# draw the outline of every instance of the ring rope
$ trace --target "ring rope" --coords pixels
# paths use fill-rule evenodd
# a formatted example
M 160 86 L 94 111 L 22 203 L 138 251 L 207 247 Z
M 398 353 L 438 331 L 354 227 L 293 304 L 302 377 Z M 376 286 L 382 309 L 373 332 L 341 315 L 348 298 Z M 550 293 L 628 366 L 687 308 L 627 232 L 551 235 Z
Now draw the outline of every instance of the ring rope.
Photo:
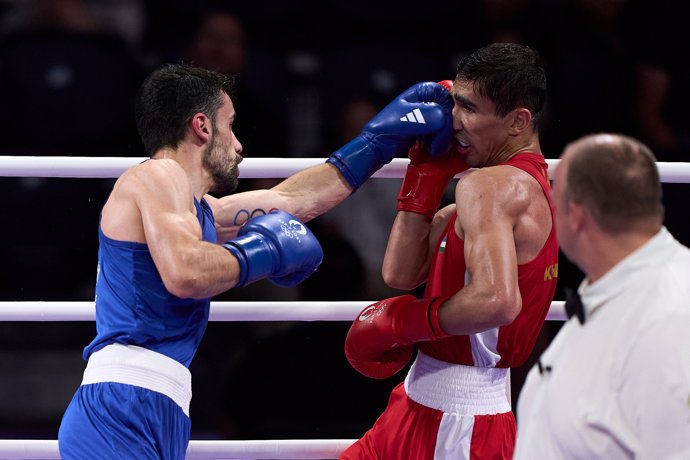
M 303 459 L 307 460 L 316 459 L 337 459 L 344 450 L 357 440 L 354 439 L 319 439 L 315 440 L 265 440 L 219 441 L 197 440 L 190 441 L 186 454 L 186 460 L 270 459 L 283 460 Z M 59 460 L 58 440 L 0 440 L 0 458 L 7 460 Z
M 374 303 L 373 301 L 261 301 L 243 302 L 211 302 L 209 321 L 352 321 L 364 307 Z M 55 301 L 0 301 L 0 321 L 95 321 L 95 301 Z M 553 301 L 546 319 L 556 321 L 563 321 L 567 319 L 563 301 Z
M 21 156 L 0 156 L 0 177 L 49 177 L 72 178 L 117 178 L 128 168 L 147 159 L 147 157 L 113 157 Z M 242 161 L 241 178 L 284 178 L 305 168 L 323 163 L 326 158 L 246 158 Z M 690 183 L 690 162 L 656 162 L 661 181 L 665 183 Z M 403 178 L 409 160 L 404 158 L 395 158 L 371 177 L 378 178 Z M 556 168 L 560 160 L 556 159 L 545 159 L 552 170 Z

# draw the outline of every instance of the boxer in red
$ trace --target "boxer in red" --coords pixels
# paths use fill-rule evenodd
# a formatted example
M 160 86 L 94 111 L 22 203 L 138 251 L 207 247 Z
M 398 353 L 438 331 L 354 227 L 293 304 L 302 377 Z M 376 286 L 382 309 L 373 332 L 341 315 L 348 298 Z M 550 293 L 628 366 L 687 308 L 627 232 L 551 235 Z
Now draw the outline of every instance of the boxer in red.
M 530 354 L 555 293 L 558 265 L 558 250 L 546 163 L 541 151 L 536 123 L 546 99 L 546 76 L 536 51 L 518 44 L 490 44 L 461 59 L 454 82 L 444 83 L 454 102 L 452 117 L 456 144 L 440 158 L 429 155 L 425 144 L 419 142 L 408 152 L 411 160 L 398 199 L 398 213 L 388 241 L 382 272 L 387 284 L 398 289 L 412 289 L 427 282 L 422 300 L 408 294 L 371 304 L 355 319 L 346 338 L 345 353 L 353 368 L 372 378 L 388 378 L 406 366 L 417 347 L 417 356 L 404 382 L 395 387 L 385 411 L 366 434 L 342 454 L 341 459 L 511 459 L 517 430 L 508 395 L 508 369 L 521 365 Z M 454 175 L 468 169 L 455 186 L 455 203 L 438 210 L 444 190 Z

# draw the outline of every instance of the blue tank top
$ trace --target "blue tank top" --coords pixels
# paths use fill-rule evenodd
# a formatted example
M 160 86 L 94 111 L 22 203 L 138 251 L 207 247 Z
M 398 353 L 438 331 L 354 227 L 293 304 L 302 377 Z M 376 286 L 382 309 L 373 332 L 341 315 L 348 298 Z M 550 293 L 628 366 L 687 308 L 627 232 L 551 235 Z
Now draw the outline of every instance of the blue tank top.
M 208 323 L 210 299 L 184 299 L 173 295 L 166 290 L 146 244 L 114 240 L 104 235 L 99 225 L 98 268 L 96 286 L 96 322 L 97 334 L 94 340 L 84 349 L 83 356 L 85 360 L 94 352 L 111 343 L 129 344 L 146 348 L 168 356 L 188 367 L 197 350 Z M 198 219 L 202 228 L 203 240 L 215 243 L 217 239 L 213 214 L 207 202 L 203 199 L 199 202 L 194 199 Z

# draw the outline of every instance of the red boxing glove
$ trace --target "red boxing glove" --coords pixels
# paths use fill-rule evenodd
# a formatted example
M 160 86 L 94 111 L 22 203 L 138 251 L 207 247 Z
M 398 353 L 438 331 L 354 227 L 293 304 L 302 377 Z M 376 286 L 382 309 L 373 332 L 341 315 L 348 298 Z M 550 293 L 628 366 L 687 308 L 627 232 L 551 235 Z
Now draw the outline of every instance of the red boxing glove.
M 345 341 L 345 354 L 352 367 L 367 377 L 378 379 L 388 378 L 398 372 L 409 362 L 414 350 L 413 344 L 422 341 L 428 341 L 450 336 L 441 329 L 438 318 L 439 307 L 448 298 L 442 297 L 419 299 L 411 295 L 403 295 L 383 300 L 368 306 L 360 313 L 351 326 Z
M 397 210 L 418 213 L 426 216 L 430 221 L 437 211 L 447 184 L 455 175 L 470 168 L 456 151 L 457 143 L 453 141 L 448 151 L 443 155 L 432 158 L 426 145 L 419 141 L 407 152 L 410 160 L 402 186 L 398 196 L 398 203 Z M 438 83 L 448 90 L 452 87 L 452 81 L 445 80 Z

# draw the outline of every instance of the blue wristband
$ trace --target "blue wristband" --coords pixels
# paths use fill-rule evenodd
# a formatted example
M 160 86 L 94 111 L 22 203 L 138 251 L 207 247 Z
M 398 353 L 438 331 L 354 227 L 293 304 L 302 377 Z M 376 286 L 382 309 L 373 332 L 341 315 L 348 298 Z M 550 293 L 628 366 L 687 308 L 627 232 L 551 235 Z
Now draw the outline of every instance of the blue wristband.
M 327 163 L 333 164 L 339 171 L 352 188 L 356 190 L 380 168 L 385 164 L 391 160 L 387 158 L 383 158 L 372 148 L 371 141 L 368 141 L 361 136 L 358 136 L 335 152 L 327 159 Z

